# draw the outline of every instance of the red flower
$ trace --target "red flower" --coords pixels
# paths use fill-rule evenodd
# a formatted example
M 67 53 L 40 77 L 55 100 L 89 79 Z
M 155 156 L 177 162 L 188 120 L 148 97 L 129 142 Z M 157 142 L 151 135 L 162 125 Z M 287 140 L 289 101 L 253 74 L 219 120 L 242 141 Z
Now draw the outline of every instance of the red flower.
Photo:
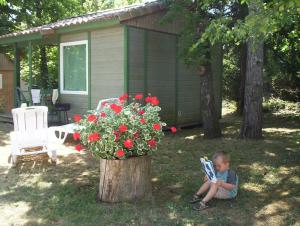
M 146 122 L 144 118 L 141 118 L 140 121 L 142 124 L 145 124 Z
M 95 132 L 91 134 L 90 134 L 88 138 L 89 142 L 95 142 L 100 140 L 100 136 L 99 133 Z
M 121 158 L 125 156 L 125 152 L 121 149 L 117 151 L 115 152 L 117 153 L 115 153 L 118 158 Z
M 81 115 L 77 114 L 76 113 L 73 117 L 73 119 L 75 122 L 79 122 L 81 119 Z
M 96 122 L 97 120 L 97 116 L 92 114 L 90 115 L 88 115 L 87 120 L 90 122 Z
M 151 98 L 151 103 L 153 106 L 157 106 L 159 103 L 159 101 L 156 96 L 155 96 Z
M 120 113 L 122 110 L 122 106 L 120 106 L 115 104 L 111 104 L 110 107 L 116 114 Z
M 128 139 L 124 141 L 124 145 L 127 149 L 131 149 L 133 147 L 134 143 L 131 139 Z
M 153 129 L 156 130 L 160 130 L 161 129 L 161 125 L 158 123 L 157 123 L 153 125 Z
M 151 96 L 147 96 L 145 99 L 146 104 L 147 103 L 150 103 L 152 99 Z
M 172 133 L 176 133 L 177 132 L 177 128 L 175 127 L 171 127 L 170 129 Z
M 122 95 L 119 97 L 120 102 L 123 103 L 124 103 L 124 101 L 128 98 L 128 94 L 126 93 Z
M 154 147 L 158 144 L 157 143 L 155 140 L 149 140 L 148 143 L 149 146 L 153 148 Z
M 155 96 L 151 97 L 153 96 L 149 96 L 145 98 L 145 102 L 147 103 L 151 103 L 153 106 L 157 106 L 159 103 L 159 101 L 157 97 Z
M 138 114 L 143 115 L 145 113 L 145 109 L 144 111 L 143 109 L 139 111 Z
M 115 140 L 114 139 L 115 142 L 119 141 L 120 137 L 120 136 L 119 132 L 115 131 L 114 130 Z
M 77 132 L 76 131 L 73 135 L 73 139 L 75 140 L 79 140 L 81 137 L 79 133 Z
M 78 144 L 75 146 L 75 150 L 79 151 L 80 152 L 83 148 L 84 147 L 80 144 Z
M 136 132 L 133 134 L 135 139 L 138 139 L 139 138 L 139 134 L 140 133 Z
M 139 93 L 135 95 L 135 99 L 137 100 L 141 100 L 143 98 L 143 94 Z
M 107 103 L 106 101 L 103 102 L 102 102 L 101 106 L 102 105 L 103 108 Z
M 119 127 L 119 131 L 122 133 L 127 131 L 127 126 L 125 125 L 120 125 Z
M 107 113 L 101 112 L 100 116 L 103 118 L 106 118 L 107 115 L 105 114 Z

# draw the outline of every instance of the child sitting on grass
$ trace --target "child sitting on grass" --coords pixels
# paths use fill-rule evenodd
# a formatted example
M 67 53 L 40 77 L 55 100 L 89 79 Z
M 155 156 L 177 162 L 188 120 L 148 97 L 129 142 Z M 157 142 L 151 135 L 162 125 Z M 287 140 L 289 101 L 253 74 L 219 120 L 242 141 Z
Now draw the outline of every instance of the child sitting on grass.
M 223 151 L 218 151 L 213 156 L 213 160 L 214 166 L 216 173 L 217 181 L 218 182 L 214 183 L 210 181 L 205 176 L 205 182 L 196 193 L 193 197 L 190 203 L 194 203 L 199 202 L 199 204 L 195 205 L 193 209 L 199 211 L 208 208 L 207 203 L 209 201 L 213 198 L 222 199 L 231 199 L 237 196 L 237 192 L 238 182 L 238 178 L 235 172 L 230 169 L 230 160 L 228 155 Z M 208 191 L 206 195 L 204 197 L 204 192 Z

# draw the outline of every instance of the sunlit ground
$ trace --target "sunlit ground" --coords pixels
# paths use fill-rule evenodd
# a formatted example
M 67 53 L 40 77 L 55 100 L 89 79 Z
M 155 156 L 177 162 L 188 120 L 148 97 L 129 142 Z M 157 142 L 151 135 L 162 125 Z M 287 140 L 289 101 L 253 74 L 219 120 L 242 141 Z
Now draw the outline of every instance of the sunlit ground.
M 99 169 L 98 162 L 85 153 L 81 154 L 74 151 L 72 146 L 58 146 L 59 161 L 57 165 L 53 165 L 43 156 L 27 162 L 22 162 L 15 168 L 9 168 L 7 161 L 10 149 L 8 134 L 11 127 L 0 123 L 0 225 L 151 225 L 277 225 L 299 225 L 300 207 L 300 118 L 283 115 L 265 115 L 264 128 L 264 139 L 257 141 L 247 141 L 238 139 L 238 133 L 240 125 L 240 118 L 233 115 L 228 107 L 222 112 L 226 115 L 222 118 L 223 138 L 214 140 L 204 140 L 201 128 L 181 130 L 176 135 L 167 133 L 158 151 L 153 157 L 153 163 L 152 170 L 153 198 L 151 202 L 113 204 L 97 203 L 96 198 Z M 230 153 L 232 161 L 232 168 L 238 171 L 240 183 L 239 193 L 237 198 L 231 201 L 223 201 L 215 200 L 210 203 L 211 208 L 202 212 L 194 212 L 187 202 L 201 183 L 202 174 L 198 159 L 201 155 L 210 156 L 217 150 L 224 150 Z

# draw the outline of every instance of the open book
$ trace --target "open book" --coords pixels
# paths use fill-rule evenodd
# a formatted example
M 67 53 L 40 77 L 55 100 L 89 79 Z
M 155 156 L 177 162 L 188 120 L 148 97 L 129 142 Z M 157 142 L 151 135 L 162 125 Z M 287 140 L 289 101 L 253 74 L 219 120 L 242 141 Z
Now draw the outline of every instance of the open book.
M 215 172 L 212 161 L 208 160 L 204 158 L 200 158 L 200 160 L 203 170 L 205 173 L 207 177 L 211 182 L 216 183 L 217 180 Z

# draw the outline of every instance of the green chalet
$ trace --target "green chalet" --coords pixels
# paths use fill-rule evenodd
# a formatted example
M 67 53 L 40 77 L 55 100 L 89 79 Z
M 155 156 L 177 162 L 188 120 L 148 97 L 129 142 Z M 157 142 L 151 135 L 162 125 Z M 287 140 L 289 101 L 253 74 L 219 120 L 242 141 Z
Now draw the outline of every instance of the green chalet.
M 133 5 L 119 9 L 107 10 L 74 17 L 18 32 L 0 36 L 0 43 L 1 47 L 14 46 L 15 50 L 14 61 L 14 91 L 20 84 L 20 52 L 26 50 L 28 55 L 29 62 L 29 77 L 32 77 L 32 49 L 34 45 L 57 45 L 59 49 L 58 60 L 59 64 L 58 81 L 59 96 L 60 102 L 71 104 L 71 115 L 76 113 L 83 114 L 88 110 L 96 107 L 99 100 L 118 96 L 125 92 L 133 95 L 137 93 L 152 94 L 159 98 L 162 109 L 161 115 L 163 120 L 172 125 L 192 125 L 201 123 L 200 86 L 200 79 L 196 69 L 185 66 L 183 62 L 178 55 L 178 39 L 181 30 L 184 25 L 180 19 L 170 23 L 160 23 L 167 11 L 167 7 L 159 0 L 146 3 Z M 217 112 L 221 116 L 221 93 L 222 57 L 216 54 L 213 70 L 215 99 Z M 29 90 L 33 84 L 28 82 Z

